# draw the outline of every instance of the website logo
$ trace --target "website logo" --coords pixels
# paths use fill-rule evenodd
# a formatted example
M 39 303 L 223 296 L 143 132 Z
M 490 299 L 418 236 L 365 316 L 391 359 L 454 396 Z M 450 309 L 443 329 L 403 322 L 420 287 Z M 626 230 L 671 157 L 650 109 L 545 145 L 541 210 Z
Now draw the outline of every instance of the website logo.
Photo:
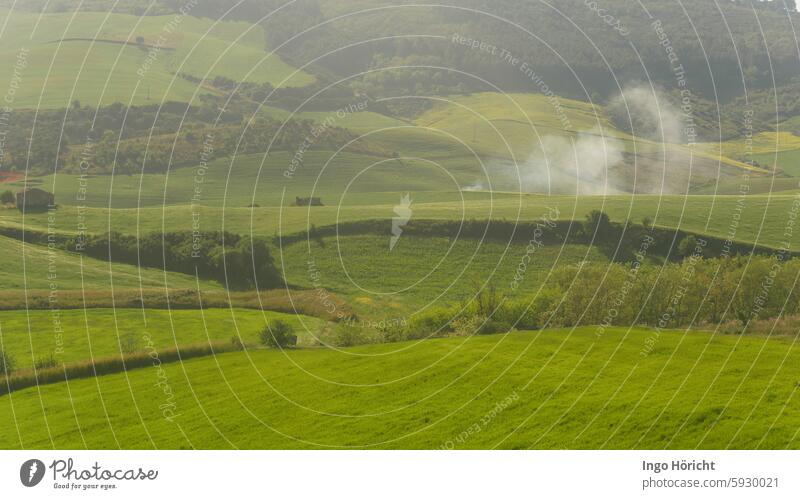
M 43 479 L 45 472 L 45 466 L 43 462 L 37 459 L 30 459 L 22 464 L 20 471 L 20 479 L 23 485 L 27 487 L 33 487 L 39 484 Z
M 411 206 L 410 194 L 408 193 L 401 197 L 400 203 L 394 206 L 393 211 L 398 216 L 392 217 L 392 227 L 391 231 L 392 235 L 390 241 L 389 248 L 391 252 L 397 243 L 403 232 L 403 228 L 407 225 L 411 218 L 413 213 Z

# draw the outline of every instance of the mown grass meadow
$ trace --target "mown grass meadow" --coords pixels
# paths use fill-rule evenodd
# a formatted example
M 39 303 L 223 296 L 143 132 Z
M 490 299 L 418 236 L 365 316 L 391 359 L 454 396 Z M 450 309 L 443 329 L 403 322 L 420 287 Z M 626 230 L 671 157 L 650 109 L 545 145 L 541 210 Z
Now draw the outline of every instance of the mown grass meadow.
M 342 351 L 299 350 L 290 352 L 260 350 L 226 354 L 163 365 L 163 372 L 147 367 L 124 373 L 23 390 L 0 398 L 0 417 L 9 423 L 0 434 L 3 448 L 353 448 L 651 448 L 800 448 L 797 431 L 800 409 L 795 396 L 800 363 L 792 341 L 717 335 L 702 332 L 664 331 L 657 336 L 657 345 L 647 357 L 640 354 L 644 342 L 655 333 L 649 329 L 610 328 L 598 338 L 593 327 L 465 338 L 438 339 L 411 344 L 373 345 Z M 166 416 L 160 407 L 168 403 L 174 412 Z M 169 387 L 169 395 L 157 383 L 161 378 Z

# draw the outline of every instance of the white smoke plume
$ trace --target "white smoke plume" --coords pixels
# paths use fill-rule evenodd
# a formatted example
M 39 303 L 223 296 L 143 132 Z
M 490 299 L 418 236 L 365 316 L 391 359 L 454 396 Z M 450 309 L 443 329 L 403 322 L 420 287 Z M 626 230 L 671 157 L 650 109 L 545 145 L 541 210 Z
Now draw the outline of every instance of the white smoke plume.
M 649 139 L 660 142 L 675 143 L 681 143 L 685 142 L 681 115 L 681 111 L 670 102 L 662 91 L 642 84 L 627 86 L 618 96 L 611 100 L 607 108 L 609 115 L 613 122 L 618 128 L 626 130 L 636 137 Z
M 589 131 L 579 132 L 574 135 L 546 135 L 538 141 L 534 150 L 525 160 L 515 163 L 511 161 L 496 161 L 489 164 L 487 168 L 488 180 L 493 190 L 548 194 L 604 194 L 621 191 L 617 184 L 622 182 L 630 185 L 630 179 L 618 179 L 620 173 L 618 168 L 623 162 L 624 145 L 621 141 L 608 134 L 609 131 L 596 128 Z M 462 191 L 488 190 L 487 182 L 476 180 L 471 184 L 461 188 Z
M 476 180 L 472 184 L 465 186 L 461 186 L 461 191 L 470 192 L 475 192 L 482 191 L 486 190 L 486 185 L 482 181 Z
M 531 154 L 517 165 L 509 161 L 496 161 L 487 166 L 488 182 L 476 181 L 461 189 L 465 191 L 486 190 L 489 183 L 493 189 L 549 194 L 607 194 L 623 192 L 656 193 L 685 192 L 680 188 L 689 174 L 686 167 L 690 162 L 686 151 L 663 145 L 653 151 L 652 146 L 645 155 L 639 149 L 637 158 L 633 158 L 632 153 L 626 158 L 625 142 L 615 137 L 609 128 L 596 127 L 592 130 L 545 135 L 536 143 Z M 617 129 L 629 131 L 639 139 L 648 139 L 657 144 L 666 143 L 679 144 L 685 142 L 681 111 L 669 101 L 663 92 L 641 84 L 627 86 L 617 97 L 611 100 L 606 108 L 609 117 Z
M 542 138 L 539 148 L 520 166 L 521 188 L 522 192 L 532 192 L 554 194 L 605 194 L 615 190 L 615 168 L 623 162 L 623 144 L 600 129 L 596 128 L 588 132 L 580 132 L 574 137 L 559 135 L 549 135 Z

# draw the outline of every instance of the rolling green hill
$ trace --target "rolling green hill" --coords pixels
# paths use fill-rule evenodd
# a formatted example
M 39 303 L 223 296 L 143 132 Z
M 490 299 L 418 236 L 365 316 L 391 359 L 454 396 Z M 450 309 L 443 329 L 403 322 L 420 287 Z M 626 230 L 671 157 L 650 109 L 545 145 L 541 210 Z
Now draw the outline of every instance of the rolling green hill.
M 312 140 L 304 146 L 302 133 L 288 149 L 285 144 L 267 152 L 267 137 L 258 154 L 238 152 L 235 159 L 223 157 L 209 162 L 203 171 L 200 204 L 215 205 L 226 195 L 229 203 L 275 204 L 284 185 L 289 195 L 305 195 L 313 189 L 317 195 L 340 197 L 346 192 L 455 191 L 465 189 L 563 194 L 575 192 L 575 180 L 580 177 L 581 193 L 591 186 L 590 193 L 705 193 L 717 186 L 733 183 L 745 173 L 758 182 L 768 177 L 768 169 L 743 163 L 741 140 L 690 147 L 641 139 L 615 129 L 606 118 L 604 109 L 579 101 L 560 99 L 558 108 L 545 96 L 534 94 L 487 93 L 437 98 L 434 106 L 410 123 L 370 111 L 338 114 L 334 112 L 297 112 L 294 117 L 346 128 L 358 138 L 338 151 Z M 196 181 L 199 140 L 194 145 L 180 142 L 173 155 L 163 153 L 173 148 L 173 134 L 123 140 L 106 152 L 100 171 L 111 172 L 116 150 L 125 151 L 131 141 L 135 150 L 152 149 L 147 158 L 136 158 L 132 165 L 124 152 L 118 157 L 113 181 L 108 175 L 93 176 L 89 181 L 62 171 L 54 176 L 35 177 L 27 180 L 57 192 L 60 204 L 77 204 L 76 191 L 86 183 L 88 197 L 81 205 L 123 207 L 188 203 L 195 193 Z M 81 142 L 71 147 L 72 174 L 85 144 Z M 263 112 L 275 119 L 286 120 L 289 112 L 267 107 Z M 194 135 L 214 133 L 212 129 L 190 133 Z M 170 160 L 169 179 L 163 173 Z M 766 144 L 758 147 L 759 152 L 770 150 Z M 787 137 L 785 148 L 796 142 Z
M 0 449 L 125 448 L 201 448 L 800 449 L 798 257 L 800 250 L 800 84 L 792 22 L 800 18 L 779 2 L 683 2 L 681 16 L 669 2 L 587 1 L 453 0 L 444 6 L 382 0 L 129 0 L 0 0 L 0 262 Z M 53 192 L 57 206 L 47 212 L 21 211 L 9 194 L 31 186 Z M 258 334 L 274 318 L 287 322 L 298 336 L 297 348 L 266 348 Z M 91 236 L 87 256 L 63 250 L 69 238 L 85 232 Z M 148 267 L 102 261 L 113 246 L 116 261 L 147 263 Z
M 419 343 L 369 346 L 344 350 L 250 351 L 163 365 L 163 370 L 147 367 L 124 373 L 23 390 L 0 398 L 0 418 L 8 423 L 0 434 L 2 448 L 268 448 L 369 447 L 388 448 L 649 448 L 773 448 L 799 448 L 796 384 L 800 363 L 790 341 L 665 331 L 656 337 L 656 348 L 647 356 L 639 355 L 645 341 L 656 333 L 643 329 L 609 329 L 600 338 L 589 328 L 423 341 Z M 173 415 L 161 411 L 168 403 Z
M 462 204 L 459 193 L 431 192 L 419 198 L 412 194 L 413 218 L 450 220 L 475 219 L 538 220 L 551 209 L 558 209 L 561 220 L 581 219 L 593 209 L 605 211 L 613 221 L 639 223 L 646 217 L 657 226 L 727 237 L 732 235 L 735 240 L 777 247 L 785 241 L 786 224 L 796 198 L 795 194 L 750 194 L 741 199 L 737 195 L 647 196 L 643 195 L 589 196 L 559 196 L 521 195 L 506 193 L 462 192 L 466 202 Z M 237 233 L 270 236 L 306 231 L 311 224 L 322 226 L 344 221 L 375 219 L 391 220 L 402 193 L 385 192 L 347 198 L 341 206 L 334 200 L 323 197 L 326 206 L 319 207 L 265 206 L 254 208 L 240 206 L 221 208 L 199 206 L 195 208 L 202 230 L 217 230 L 221 228 Z M 192 230 L 193 210 L 191 206 L 171 206 L 136 209 L 86 209 L 83 213 L 90 232 L 118 231 L 131 234 L 138 228 L 142 233 L 166 230 Z M 78 215 L 76 207 L 61 207 L 54 228 L 67 232 L 74 232 L 74 221 Z M 0 211 L 0 227 L 21 228 L 21 216 L 17 210 Z M 46 231 L 48 226 L 46 214 L 31 214 L 26 216 L 26 227 L 31 230 Z M 793 232 L 789 238 L 796 243 L 797 233 Z
M 747 173 L 755 176 L 767 174 L 767 170 L 730 157 L 708 144 L 693 148 L 675 143 L 662 143 L 634 136 L 616 129 L 607 118 L 605 109 L 585 102 L 536 94 L 504 94 L 488 92 L 434 100 L 436 105 L 415 120 L 418 125 L 440 130 L 461 140 L 465 147 L 485 157 L 503 158 L 509 161 L 505 178 L 489 162 L 487 179 L 479 178 L 484 184 L 500 184 L 496 189 L 559 193 L 575 189 L 571 184 L 565 189 L 553 174 L 544 179 L 530 179 L 531 174 L 547 177 L 546 167 L 535 168 L 536 162 L 547 166 L 552 171 L 561 170 L 574 177 L 588 170 L 601 170 L 594 183 L 601 184 L 608 182 L 608 192 L 667 193 L 690 193 L 703 184 Z M 514 164 L 518 165 L 523 179 L 513 184 Z
M 197 84 L 176 75 L 183 74 L 210 80 L 219 75 L 233 80 L 289 86 L 302 86 L 313 82 L 314 78 L 307 73 L 297 72 L 275 55 L 270 56 L 265 50 L 264 34 L 262 27 L 243 22 L 218 22 L 189 15 L 139 16 L 124 14 L 93 12 L 39 14 L 32 12 L 1 10 L 0 17 L 7 23 L 0 51 L 0 66 L 13 68 L 21 50 L 25 50 L 26 67 L 21 70 L 22 84 L 14 97 L 14 107 L 67 107 L 74 100 L 94 106 L 114 103 L 151 104 L 164 100 L 190 101 L 195 93 L 220 93 L 208 86 L 197 88 Z

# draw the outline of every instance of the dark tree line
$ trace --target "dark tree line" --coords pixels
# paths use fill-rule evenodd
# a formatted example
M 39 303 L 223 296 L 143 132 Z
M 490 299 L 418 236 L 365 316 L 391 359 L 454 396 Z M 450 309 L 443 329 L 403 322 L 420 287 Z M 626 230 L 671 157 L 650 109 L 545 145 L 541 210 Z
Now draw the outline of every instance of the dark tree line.
M 457 221 L 414 219 L 403 228 L 404 236 L 462 238 L 520 243 L 524 244 L 535 240 L 536 245 L 557 246 L 565 244 L 590 244 L 599 248 L 611 259 L 618 262 L 630 262 L 636 258 L 636 253 L 646 240 L 648 258 L 666 259 L 680 261 L 692 252 L 690 241 L 700 238 L 705 242 L 703 254 L 706 258 L 724 255 L 744 255 L 752 253 L 768 255 L 775 253 L 773 249 L 750 244 L 726 241 L 722 238 L 706 235 L 699 236 L 685 231 L 651 226 L 649 221 L 625 224 L 614 222 L 603 212 L 594 209 L 582 220 L 562 220 L 552 223 L 536 221 L 484 220 L 469 219 L 462 222 Z M 306 232 L 279 236 L 282 245 L 309 240 L 322 244 L 324 237 L 366 234 L 391 234 L 391 221 L 375 219 L 340 223 L 334 226 L 312 227 Z
M 67 249 L 77 249 L 92 257 L 104 260 L 166 270 L 194 275 L 204 279 L 213 279 L 234 290 L 255 289 L 268 289 L 280 286 L 283 281 L 271 255 L 269 248 L 264 240 L 240 236 L 229 232 L 210 232 L 194 233 L 182 230 L 182 232 L 152 233 L 139 238 L 114 232 L 78 239 L 66 240 Z

